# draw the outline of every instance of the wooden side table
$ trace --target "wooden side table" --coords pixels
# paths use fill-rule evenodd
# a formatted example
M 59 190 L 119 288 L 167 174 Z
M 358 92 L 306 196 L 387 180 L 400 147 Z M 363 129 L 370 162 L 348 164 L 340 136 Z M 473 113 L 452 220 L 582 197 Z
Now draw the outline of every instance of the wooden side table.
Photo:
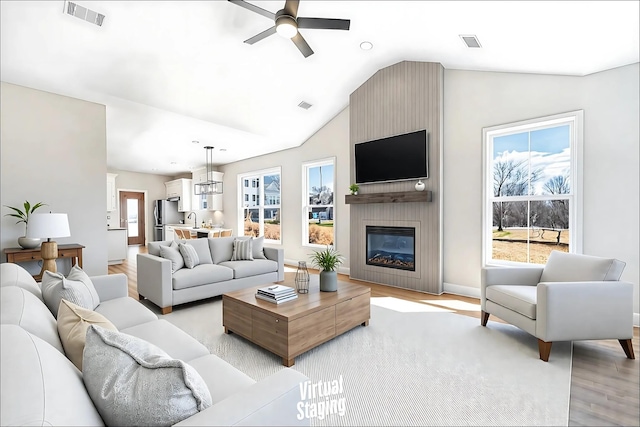
M 40 247 L 32 249 L 12 248 L 5 248 L 3 252 L 7 255 L 7 262 L 18 263 L 32 261 L 38 261 L 42 260 Z M 85 246 L 78 244 L 58 244 L 58 259 L 72 258 L 72 265 L 77 265 L 82 269 L 83 263 L 83 258 L 82 251 Z M 41 281 L 41 274 L 33 275 L 33 276 L 36 281 Z

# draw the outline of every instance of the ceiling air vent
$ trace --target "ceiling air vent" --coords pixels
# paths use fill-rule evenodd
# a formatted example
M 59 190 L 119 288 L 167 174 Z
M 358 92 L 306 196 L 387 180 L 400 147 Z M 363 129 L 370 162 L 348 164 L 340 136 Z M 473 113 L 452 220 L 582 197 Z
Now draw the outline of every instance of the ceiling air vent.
M 461 38 L 467 47 L 472 48 L 481 48 L 481 45 L 479 41 L 475 35 L 460 35 Z
M 65 1 L 64 13 L 71 15 L 86 21 L 99 26 L 102 26 L 105 17 L 104 15 L 91 10 L 69 1 Z
M 312 107 L 312 104 L 308 103 L 304 101 L 300 102 L 297 106 L 303 109 L 307 110 Z

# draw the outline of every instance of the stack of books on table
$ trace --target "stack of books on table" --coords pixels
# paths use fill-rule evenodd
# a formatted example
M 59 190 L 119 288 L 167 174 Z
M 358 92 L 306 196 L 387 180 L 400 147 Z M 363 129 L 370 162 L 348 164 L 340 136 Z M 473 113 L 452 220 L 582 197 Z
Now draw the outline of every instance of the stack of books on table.
M 256 298 L 272 302 L 278 304 L 296 299 L 298 297 L 296 292 L 294 288 L 289 287 L 281 285 L 272 285 L 272 286 L 261 288 L 259 288 L 256 294 Z

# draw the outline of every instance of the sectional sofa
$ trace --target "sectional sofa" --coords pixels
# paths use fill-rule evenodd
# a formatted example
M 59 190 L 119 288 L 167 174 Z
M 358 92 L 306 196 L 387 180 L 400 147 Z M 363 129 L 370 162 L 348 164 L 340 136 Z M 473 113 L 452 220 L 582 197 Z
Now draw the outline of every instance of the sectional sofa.
M 23 268 L 15 264 L 3 263 L 0 267 L 0 308 L 1 392 L 0 425 L 51 425 L 68 426 L 75 425 L 92 426 L 106 423 L 104 413 L 99 411 L 86 386 L 88 378 L 86 371 L 87 346 L 84 354 L 85 360 L 81 371 L 68 358 L 58 333 L 56 320 L 44 301 L 40 286 Z M 212 405 L 181 421 L 179 425 L 309 425 L 309 419 L 298 420 L 296 406 L 300 399 L 299 385 L 308 379 L 297 371 L 285 368 L 261 381 L 257 382 L 208 351 L 202 344 L 166 320 L 162 320 L 136 300 L 128 297 L 127 278 L 124 274 L 90 277 L 100 301 L 94 310 L 109 320 L 122 335 L 140 338 L 164 351 L 172 358 L 184 361 L 199 374 L 209 391 Z M 117 392 L 106 384 L 102 390 L 105 395 Z M 141 412 L 139 424 L 149 424 Z M 162 401 L 162 405 L 169 406 L 173 403 Z M 156 382 L 150 382 L 150 388 L 156 387 Z
M 197 255 L 198 264 L 190 268 L 186 265 L 181 265 L 181 261 L 169 247 L 178 244 L 174 241 L 149 242 L 148 247 L 148 254 L 137 254 L 137 289 L 141 298 L 145 298 L 161 308 L 163 315 L 171 312 L 174 305 L 176 305 L 221 295 L 227 292 L 284 280 L 284 254 L 282 249 L 278 248 L 263 247 L 263 238 L 242 237 L 205 238 L 181 240 L 177 242 L 193 247 Z M 234 259 L 234 244 L 235 240 L 242 241 L 251 240 L 251 254 L 250 259 Z

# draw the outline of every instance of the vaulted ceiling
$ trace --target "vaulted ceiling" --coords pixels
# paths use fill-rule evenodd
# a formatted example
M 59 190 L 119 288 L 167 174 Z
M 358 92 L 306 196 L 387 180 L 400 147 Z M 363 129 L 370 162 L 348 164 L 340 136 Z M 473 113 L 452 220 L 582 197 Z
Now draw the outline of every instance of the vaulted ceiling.
M 350 93 L 379 69 L 403 60 L 439 62 L 447 69 L 556 74 L 581 76 L 633 63 L 639 62 L 639 1 L 508 1 L 300 1 L 298 16 L 351 19 L 350 31 L 300 29 L 315 54 L 305 59 L 291 41 L 275 34 L 251 46 L 242 42 L 273 25 L 272 20 L 225 1 L 77 1 L 78 4 L 106 16 L 101 27 L 64 13 L 65 1 L 1 1 L 0 78 L 4 81 L 107 105 L 107 161 L 110 168 L 174 176 L 205 165 L 205 145 L 215 146 L 214 163 L 223 164 L 300 145 L 348 104 Z M 273 13 L 283 8 L 284 0 L 252 2 Z M 473 49 L 466 47 L 459 35 L 476 35 L 483 47 Z M 371 51 L 359 48 L 363 40 L 373 43 Z M 302 100 L 313 105 L 307 110 L 297 107 Z

